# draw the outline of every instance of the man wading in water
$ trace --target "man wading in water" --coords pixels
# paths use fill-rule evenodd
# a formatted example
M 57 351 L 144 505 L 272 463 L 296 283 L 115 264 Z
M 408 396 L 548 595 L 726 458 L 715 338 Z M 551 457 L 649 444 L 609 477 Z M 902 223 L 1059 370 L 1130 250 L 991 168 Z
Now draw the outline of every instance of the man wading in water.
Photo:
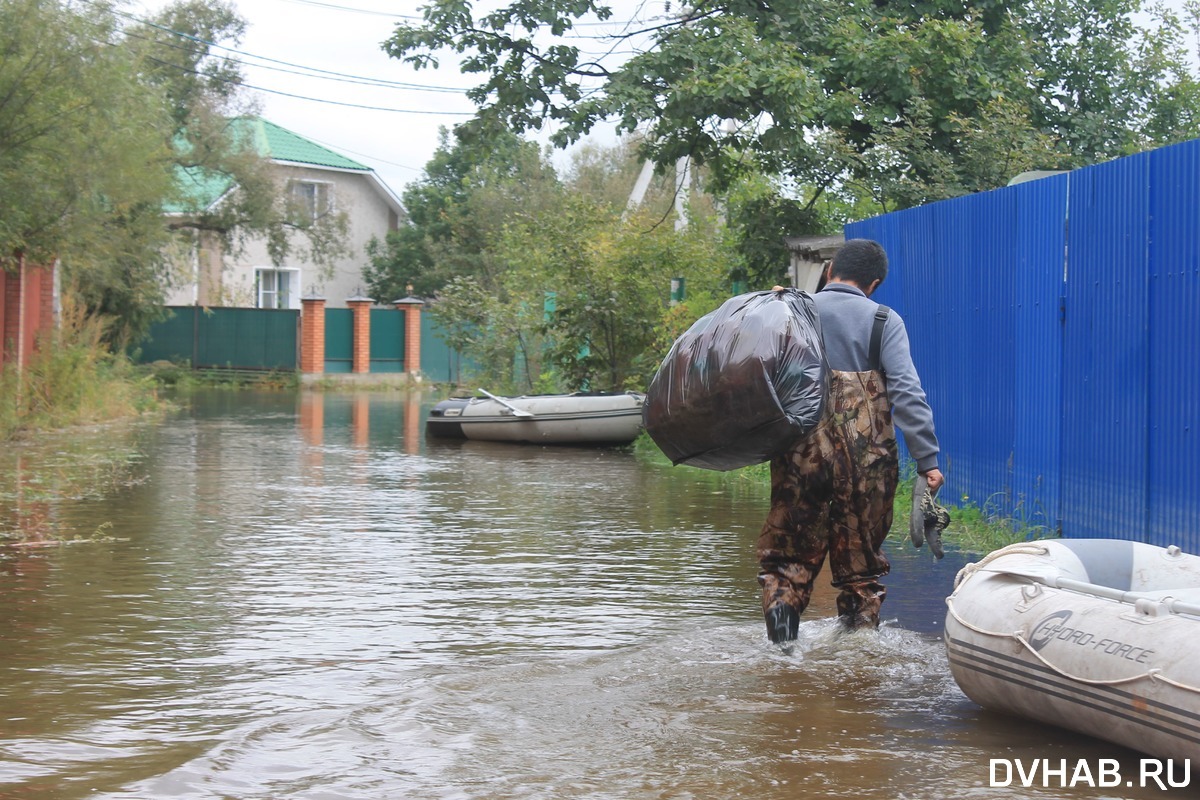
M 830 373 L 830 389 L 823 416 L 817 427 L 790 450 L 771 460 L 771 507 L 757 543 L 764 615 L 771 642 L 796 640 L 800 616 L 810 600 L 814 580 L 828 553 L 834 586 L 840 589 L 837 604 L 840 623 L 848 629 L 877 626 L 886 589 L 879 581 L 891 568 L 881 548 L 893 521 L 893 501 L 898 482 L 898 456 L 893 420 L 903 433 L 908 451 L 934 494 L 943 482 L 932 414 L 912 360 L 907 332 L 901 316 L 869 299 L 887 275 L 887 257 L 880 243 L 856 238 L 845 243 L 827 269 L 824 286 L 815 296 Z

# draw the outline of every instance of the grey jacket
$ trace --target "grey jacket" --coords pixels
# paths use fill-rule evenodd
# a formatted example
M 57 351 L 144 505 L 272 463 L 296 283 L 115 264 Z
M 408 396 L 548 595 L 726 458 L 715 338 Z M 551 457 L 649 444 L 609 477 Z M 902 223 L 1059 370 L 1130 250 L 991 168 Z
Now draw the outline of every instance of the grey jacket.
M 893 308 L 884 327 L 881 357 L 882 366 L 887 378 L 888 399 L 892 406 L 894 421 L 901 431 L 909 453 L 915 461 L 919 473 L 938 467 L 939 446 L 934 429 L 933 416 L 911 356 L 908 334 L 903 320 Z M 872 369 L 869 359 L 869 345 L 877 304 L 855 287 L 848 284 L 834 282 L 826 285 L 814 298 L 819 315 L 829 367 L 834 370 L 860 372 Z

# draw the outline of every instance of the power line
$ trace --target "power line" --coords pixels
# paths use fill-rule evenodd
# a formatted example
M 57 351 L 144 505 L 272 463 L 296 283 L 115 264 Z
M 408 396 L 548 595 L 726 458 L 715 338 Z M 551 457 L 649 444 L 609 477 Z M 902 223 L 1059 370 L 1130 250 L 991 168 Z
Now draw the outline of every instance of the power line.
M 368 15 L 379 16 L 394 19 L 400 19 L 416 21 L 422 21 L 423 18 L 409 15 L 397 14 L 389 12 L 350 7 L 329 3 L 321 2 L 318 0 L 283 0 L 286 2 L 291 2 L 303 5 L 308 5 L 332 10 L 343 11 Z
M 260 64 L 251 63 L 235 58 L 224 56 L 227 60 L 244 67 L 296 75 L 304 77 L 384 88 L 394 89 L 464 94 L 466 90 L 422 84 L 414 84 L 329 72 L 318 74 Z M 191 53 L 196 51 L 187 45 L 158 40 L 132 33 L 126 30 L 124 36 Z M 311 68 L 301 67 L 306 70 Z M 203 43 L 201 39 L 196 41 Z
M 233 58 L 229 59 L 246 67 L 272 70 L 307 77 L 334 79 L 349 83 L 414 90 L 465 94 L 469 89 L 462 88 L 400 82 L 354 75 L 307 66 L 242 51 L 166 27 L 114 9 L 113 12 L 137 23 L 186 40 L 255 60 L 295 68 L 304 72 L 299 72 Z M 628 33 L 617 38 L 605 53 L 580 52 L 584 55 L 598 61 L 613 55 L 621 42 L 627 39 Z M 337 10 L 360 11 L 364 10 L 312 0 L 284 0 L 288 2 L 300 2 Z M 611 22 L 615 25 L 629 26 L 635 24 L 645 24 L 638 20 L 628 20 L 621 22 Z M 574 37 L 577 38 L 612 39 L 612 36 L 600 37 Z M 82 0 L 92 5 L 98 5 L 92 0 Z M 395 15 L 405 19 L 418 19 L 401 15 Z
M 186 40 L 246 57 L 297 68 L 306 72 L 300 72 L 247 62 L 235 58 L 229 59 L 245 67 L 272 70 L 307 77 L 380 87 L 452 93 L 464 95 L 467 90 L 366 78 L 306 66 L 244 52 L 182 32 L 118 11 L 116 13 L 140 24 Z M 473 116 L 475 112 L 458 112 L 400 109 L 330 100 L 276 90 L 240 82 L 239 85 L 267 93 L 346 107 L 402 113 L 454 116 Z M 162 64 L 195 74 L 202 74 L 183 66 L 158 61 Z M 125 31 L 125 35 L 148 41 L 154 41 Z M 167 42 L 159 43 L 177 49 L 187 49 Z M 612 48 L 608 54 L 595 54 L 599 59 L 612 53 Z M 217 79 L 229 83 L 234 83 L 223 79 Z M 91 0 L 83 0 L 94 5 Z
M 405 109 L 359 104 L 313 97 L 254 85 L 235 80 L 221 78 L 205 74 L 185 66 L 161 60 L 147 55 L 149 60 L 164 66 L 219 82 L 286 97 L 327 104 L 360 109 L 419 115 L 448 116 L 473 116 L 475 112 L 469 112 Z M 108 42 L 103 42 L 111 46 L 116 46 Z
M 417 22 L 425 22 L 424 17 L 411 15 L 398 14 L 390 12 L 346 6 L 314 0 L 281 0 L 285 2 L 289 2 L 332 10 L 349 12 Z M 572 21 L 572 27 L 608 27 L 613 26 L 625 28 L 635 24 L 646 24 L 647 21 L 636 19 L 620 20 Z
M 302 70 L 314 77 L 325 75 L 355 81 L 371 82 L 377 85 L 393 85 L 399 88 L 407 88 L 433 91 L 464 92 L 468 90 L 449 87 L 420 84 L 411 84 L 353 75 L 303 65 L 245 52 L 155 23 L 116 9 L 110 9 L 113 13 L 137 23 L 183 39 L 248 58 Z M 270 69 L 262 64 L 254 64 L 238 61 L 246 66 Z M 88 4 L 99 6 L 92 0 L 82 0 Z
M 248 84 L 239 84 L 247 88 L 272 94 L 304 100 L 340 106 L 370 110 L 419 115 L 468 116 L 474 116 L 475 111 L 465 112 L 403 109 L 366 105 L 311 97 L 303 95 L 265 88 Z
M 120 26 L 123 35 L 140 39 L 179 51 L 196 53 L 201 57 L 225 60 L 245 69 L 258 69 L 349 84 L 408 90 L 451 93 L 465 96 L 468 89 L 388 80 L 317 68 L 252 53 L 206 40 L 101 4 L 95 0 L 80 1 L 100 7 L 146 29 L 140 33 L 134 32 L 132 23 Z M 468 118 L 475 115 L 476 111 L 454 111 L 400 108 L 368 103 L 358 103 L 320 98 L 298 92 L 285 91 L 204 74 L 185 66 L 155 59 L 169 69 L 182 70 L 209 79 L 272 95 L 342 107 L 401 114 Z M 621 43 L 637 33 L 637 28 L 648 23 L 639 19 L 575 24 L 580 26 L 597 27 L 601 26 L 624 27 L 624 35 L 613 34 L 591 37 L 567 34 L 567 38 L 590 38 L 610 42 L 603 53 L 580 53 L 600 60 L 612 56 Z M 315 0 L 282 0 L 338 12 L 369 14 L 419 22 L 424 19 L 405 15 L 395 15 Z M 354 154 L 370 161 L 418 173 L 421 169 L 314 139 L 338 151 Z M 586 97 L 599 89 L 580 87 Z M 147 35 L 149 30 L 159 30 L 164 36 Z M 645 7 L 645 0 L 634 15 L 638 17 Z M 201 47 L 206 48 L 202 54 L 196 51 Z

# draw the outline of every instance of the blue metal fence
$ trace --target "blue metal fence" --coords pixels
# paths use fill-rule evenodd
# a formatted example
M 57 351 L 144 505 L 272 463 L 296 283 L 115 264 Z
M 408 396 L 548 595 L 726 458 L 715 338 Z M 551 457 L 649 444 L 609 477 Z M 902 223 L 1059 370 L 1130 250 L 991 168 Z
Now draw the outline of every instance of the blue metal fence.
M 950 495 L 1071 536 L 1120 537 L 1200 550 L 1200 266 L 1200 140 L 1012 187 L 849 224 L 845 236 L 877 239 L 888 249 L 892 272 L 876 297 L 903 314 L 913 343 L 914 357 L 934 408 Z
M 1144 154 L 1075 172 L 1069 190 L 1069 234 L 1066 274 L 1063 376 L 1063 412 L 1064 432 L 1062 512 L 1073 528 L 1117 538 L 1142 538 L 1146 523 L 1147 407 L 1148 354 L 1146 285 L 1148 229 L 1148 155 Z
M 1148 394 L 1149 419 L 1147 481 L 1147 527 L 1154 542 L 1175 541 L 1181 531 L 1196 543 L 1200 517 L 1200 390 L 1200 244 L 1200 143 L 1195 142 L 1154 152 L 1151 164 L 1151 185 L 1157 189 L 1150 196 L 1150 256 L 1148 266 L 1149 337 Z

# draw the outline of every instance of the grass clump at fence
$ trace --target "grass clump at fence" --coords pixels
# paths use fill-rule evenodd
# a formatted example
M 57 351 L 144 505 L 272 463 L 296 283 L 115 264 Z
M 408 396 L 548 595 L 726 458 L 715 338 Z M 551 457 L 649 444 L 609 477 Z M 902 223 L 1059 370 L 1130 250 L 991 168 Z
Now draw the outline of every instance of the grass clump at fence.
M 156 387 L 139 372 L 124 355 L 115 354 L 104 344 L 105 322 L 68 303 L 63 308 L 60 327 L 40 342 L 29 362 L 20 370 L 8 363 L 0 374 L 0 441 L 10 441 L 26 433 L 96 423 L 138 415 L 160 407 Z
M 184 392 L 202 389 L 241 389 L 245 388 L 268 389 L 297 389 L 300 384 L 299 374 L 294 370 L 259 370 L 217 367 L 194 369 L 187 364 L 162 361 L 143 366 L 138 369 L 157 385 Z
M 951 514 L 951 524 L 943 534 L 944 543 L 970 554 L 983 554 L 1016 542 L 1058 537 L 1057 531 L 1025 517 L 1019 503 L 1016 516 L 1002 513 L 998 496 L 980 506 L 964 496 L 958 505 L 946 504 Z M 726 472 L 722 472 L 692 468 L 688 470 L 698 477 L 731 486 L 750 484 L 760 485 L 766 497 L 770 484 L 770 470 L 768 462 Z M 908 526 L 912 504 L 912 493 L 916 475 L 911 463 L 903 474 L 894 499 L 893 524 L 890 536 L 896 543 L 907 543 L 909 536 Z M 670 466 L 670 462 L 644 430 L 632 446 L 638 458 L 657 465 Z M 765 516 L 767 509 L 765 504 L 762 512 Z
M 1024 514 L 1020 502 L 1014 509 L 1014 513 L 1004 513 L 998 494 L 981 505 L 974 502 L 969 497 L 963 496 L 957 505 L 949 502 L 943 494 L 937 499 L 950 511 L 951 523 L 943 533 L 943 542 L 969 554 L 984 554 L 1017 542 L 1059 537 L 1057 530 L 1036 522 Z M 891 537 L 907 540 L 909 536 L 908 526 L 912 503 L 912 492 L 916 477 L 914 468 L 910 464 L 897 491 L 894 503 L 894 520 Z

